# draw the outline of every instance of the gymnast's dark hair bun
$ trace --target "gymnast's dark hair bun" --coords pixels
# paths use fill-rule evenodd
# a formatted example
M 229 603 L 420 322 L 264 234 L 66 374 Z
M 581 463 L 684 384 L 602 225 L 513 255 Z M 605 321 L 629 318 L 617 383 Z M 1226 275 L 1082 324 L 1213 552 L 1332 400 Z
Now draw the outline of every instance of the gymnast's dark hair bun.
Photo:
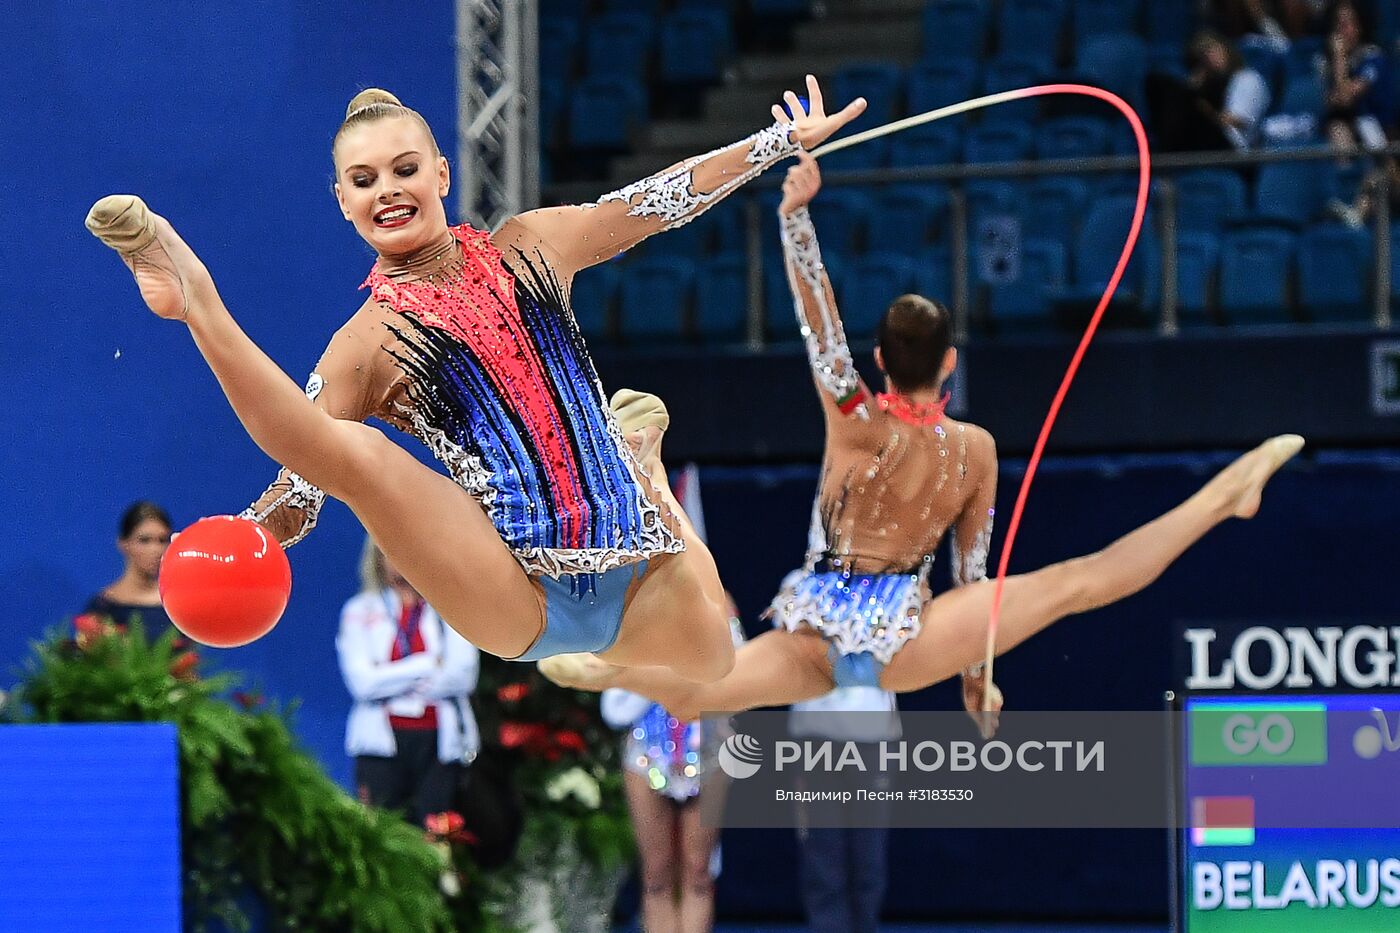
M 385 104 L 402 107 L 402 103 L 396 96 L 385 90 L 377 88 L 367 88 L 356 94 L 350 101 L 347 107 L 345 116 L 347 120 L 356 112 L 379 104 Z

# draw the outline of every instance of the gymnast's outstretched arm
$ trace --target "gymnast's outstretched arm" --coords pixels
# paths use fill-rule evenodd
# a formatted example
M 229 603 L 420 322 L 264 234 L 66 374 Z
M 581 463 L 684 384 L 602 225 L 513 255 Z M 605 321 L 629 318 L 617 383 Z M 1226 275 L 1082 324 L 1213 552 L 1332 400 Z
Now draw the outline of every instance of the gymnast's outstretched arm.
M 580 269 L 609 260 L 649 236 L 690 222 L 762 171 L 803 148 L 816 147 L 865 110 L 865 99 L 857 99 L 837 113 L 827 116 L 818 84 L 810 74 L 807 79 L 809 104 L 806 110 L 791 91 L 785 94 L 788 110 L 797 117 L 791 120 L 779 105 L 774 107 L 775 124 L 735 144 L 680 162 L 650 177 L 603 196 L 594 204 L 544 208 L 522 214 L 508 221 L 494 237 L 498 248 L 528 248 L 545 243 L 560 277 L 567 278 Z
M 815 230 L 807 206 L 820 188 L 821 179 L 815 158 L 802 152 L 798 165 L 790 169 L 783 185 L 783 198 L 779 210 L 784 259 L 795 310 L 811 367 L 829 424 L 849 415 L 865 416 L 865 404 L 870 394 L 857 372 L 847 343 L 830 280 L 826 272 Z

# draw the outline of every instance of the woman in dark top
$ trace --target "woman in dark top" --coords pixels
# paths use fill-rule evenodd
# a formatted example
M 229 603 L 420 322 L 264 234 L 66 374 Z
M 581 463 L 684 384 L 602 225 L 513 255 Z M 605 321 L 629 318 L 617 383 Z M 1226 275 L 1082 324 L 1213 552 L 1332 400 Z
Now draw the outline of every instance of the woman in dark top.
M 172 538 L 172 524 L 166 511 L 152 502 L 141 501 L 133 504 L 124 513 L 120 522 L 117 549 L 123 555 L 125 566 L 121 576 L 90 599 L 84 610 L 84 614 L 98 617 L 126 628 L 139 618 L 148 636 L 159 636 L 172 624 L 162 605 L 158 587 L 158 575 L 162 557 Z

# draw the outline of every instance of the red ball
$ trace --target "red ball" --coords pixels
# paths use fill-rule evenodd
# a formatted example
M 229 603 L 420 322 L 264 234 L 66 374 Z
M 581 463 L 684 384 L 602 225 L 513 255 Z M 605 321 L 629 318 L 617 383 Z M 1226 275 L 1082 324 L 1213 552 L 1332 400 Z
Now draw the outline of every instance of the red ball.
M 291 584 L 290 566 L 280 543 L 253 521 L 232 516 L 218 516 L 200 519 L 178 535 L 165 553 L 160 566 L 159 589 L 165 610 L 178 629 L 188 637 L 204 645 L 224 648 L 242 646 L 266 634 L 277 624 L 288 602 Z

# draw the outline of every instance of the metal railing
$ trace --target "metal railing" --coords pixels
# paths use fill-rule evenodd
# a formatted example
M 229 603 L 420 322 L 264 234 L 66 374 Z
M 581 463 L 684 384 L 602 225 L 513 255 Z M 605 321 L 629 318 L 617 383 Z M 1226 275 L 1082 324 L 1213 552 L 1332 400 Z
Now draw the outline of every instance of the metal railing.
M 1015 179 L 1040 176 L 1136 173 L 1139 165 L 1136 155 L 1089 158 L 950 165 L 828 172 L 822 180 L 825 187 L 862 187 L 940 181 L 950 185 L 949 218 L 952 267 L 951 301 L 956 337 L 962 339 L 971 333 L 972 287 L 967 245 L 969 240 L 966 182 L 987 179 Z M 1153 190 L 1148 204 L 1160 241 L 1161 304 L 1157 320 L 1158 333 L 1169 336 L 1178 333 L 1178 241 L 1175 175 L 1183 171 L 1208 168 L 1239 168 L 1286 162 L 1340 161 L 1339 154 L 1324 145 L 1300 148 L 1153 155 Z M 754 181 L 738 196 L 748 198 L 745 207 L 748 298 L 747 340 L 753 350 L 765 347 L 764 259 L 761 193 L 782 184 L 778 172 Z M 1372 322 L 1378 329 L 1391 327 L 1391 226 L 1389 173 L 1381 171 L 1374 199 L 1373 233 Z M 1400 157 L 1400 143 L 1354 156 L 1378 167 L 1381 156 Z M 1105 256 L 1106 264 L 1116 260 L 1116 256 Z

